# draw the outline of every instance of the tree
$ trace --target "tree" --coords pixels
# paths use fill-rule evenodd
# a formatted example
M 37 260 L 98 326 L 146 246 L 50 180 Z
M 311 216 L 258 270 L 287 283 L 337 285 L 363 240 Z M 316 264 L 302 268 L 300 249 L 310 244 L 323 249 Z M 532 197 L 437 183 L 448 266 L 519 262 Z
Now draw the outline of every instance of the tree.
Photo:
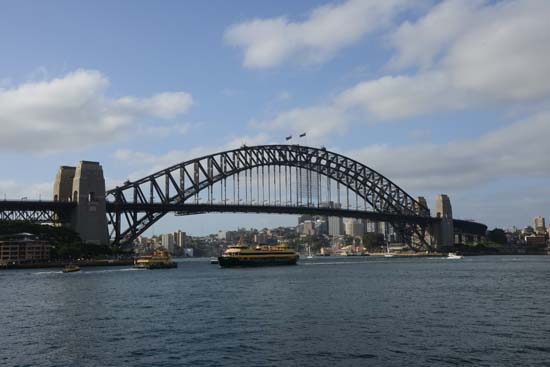
M 488 241 L 503 245 L 507 244 L 507 239 L 506 234 L 504 230 L 499 228 L 494 228 L 493 230 L 489 231 L 488 230 L 487 237 Z
M 384 243 L 384 237 L 382 234 L 370 232 L 368 232 L 363 235 L 363 244 L 369 251 L 383 247 Z

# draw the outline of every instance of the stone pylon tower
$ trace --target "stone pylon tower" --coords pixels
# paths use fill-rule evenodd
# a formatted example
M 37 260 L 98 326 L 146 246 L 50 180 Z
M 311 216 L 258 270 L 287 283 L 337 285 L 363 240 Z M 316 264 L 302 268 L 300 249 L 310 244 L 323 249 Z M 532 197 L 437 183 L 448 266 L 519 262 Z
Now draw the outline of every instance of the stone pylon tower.
M 54 183 L 53 194 L 54 201 L 67 202 L 72 201 L 72 191 L 73 183 L 76 167 L 66 166 L 62 166 L 57 170 L 56 178 Z
M 425 198 L 425 197 L 420 196 L 418 197 L 417 197 L 416 201 L 420 204 L 426 208 L 428 208 L 427 202 Z M 420 208 L 417 204 L 416 208 L 416 212 L 419 213 L 420 213 Z
M 75 167 L 63 166 L 59 168 L 54 185 L 54 201 L 74 202 L 77 204 L 71 215 L 70 223 L 67 223 L 71 229 L 75 230 L 80 236 L 83 242 L 97 244 L 108 244 L 109 240 L 106 215 L 105 188 L 105 183 L 101 165 L 97 162 L 82 161 Z
M 441 221 L 435 225 L 434 234 L 436 245 L 440 248 L 448 249 L 454 246 L 454 228 L 451 203 L 449 197 L 443 194 L 436 197 L 435 210 L 437 218 L 441 218 Z
M 423 211 L 420 205 L 429 210 L 426 199 L 420 195 L 416 200 L 418 204 L 415 205 L 415 210 L 417 214 L 422 214 Z M 423 234 L 423 238 L 430 246 L 432 243 L 431 236 L 429 235 L 429 231 L 427 228 L 425 229 L 420 226 L 417 226 L 416 229 L 419 233 Z M 422 238 L 419 237 L 417 233 L 413 233 L 412 238 L 412 243 L 418 246 L 422 244 Z

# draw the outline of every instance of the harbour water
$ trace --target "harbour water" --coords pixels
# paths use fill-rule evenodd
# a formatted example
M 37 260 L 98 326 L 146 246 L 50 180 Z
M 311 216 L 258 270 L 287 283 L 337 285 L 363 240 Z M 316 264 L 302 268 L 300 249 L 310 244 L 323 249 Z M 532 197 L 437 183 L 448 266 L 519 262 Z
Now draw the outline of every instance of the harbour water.
M 80 273 L 62 274 L 60 269 L 0 271 L 0 366 L 405 366 L 548 366 L 550 359 L 550 256 L 487 256 L 450 260 L 439 258 L 318 258 L 302 261 L 296 266 L 237 269 L 222 269 L 205 259 L 181 260 L 178 269 L 151 271 L 124 267 L 83 269 Z

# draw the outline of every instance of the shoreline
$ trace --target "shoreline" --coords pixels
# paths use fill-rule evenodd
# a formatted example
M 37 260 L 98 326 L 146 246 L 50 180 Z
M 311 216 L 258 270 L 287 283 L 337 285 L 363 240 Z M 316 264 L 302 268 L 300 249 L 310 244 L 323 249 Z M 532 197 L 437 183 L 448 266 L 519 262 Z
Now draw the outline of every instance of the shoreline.
M 25 269 L 57 268 L 63 268 L 69 264 L 73 264 L 82 267 L 114 266 L 126 266 L 135 264 L 133 259 L 118 259 L 114 260 L 106 259 L 104 260 L 74 261 L 75 262 L 64 261 L 54 262 L 40 263 L 18 264 L 0 264 L 0 270 Z

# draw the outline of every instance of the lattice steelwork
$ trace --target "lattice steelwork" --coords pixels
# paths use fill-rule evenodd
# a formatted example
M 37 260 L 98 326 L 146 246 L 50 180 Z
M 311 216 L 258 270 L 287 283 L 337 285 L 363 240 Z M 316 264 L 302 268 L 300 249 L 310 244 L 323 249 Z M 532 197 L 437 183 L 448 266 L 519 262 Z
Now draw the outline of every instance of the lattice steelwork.
M 133 182 L 127 182 L 123 185 L 107 192 L 107 207 L 111 236 L 115 243 L 131 242 L 168 212 L 178 210 L 183 214 L 197 213 L 196 209 L 188 212 L 186 205 L 202 208 L 203 212 L 210 211 L 208 207 L 248 208 L 260 207 L 257 211 L 276 212 L 277 207 L 283 208 L 279 212 L 289 212 L 285 208 L 295 208 L 294 213 L 309 208 L 322 208 L 330 202 L 338 203 L 343 209 L 359 213 L 382 213 L 403 237 L 410 239 L 414 234 L 424 247 L 429 246 L 424 235 L 430 217 L 429 210 L 384 176 L 357 161 L 324 149 L 295 145 L 264 145 L 241 148 L 196 158 L 173 166 Z
M 0 201 L 0 221 L 22 221 L 36 223 L 65 223 L 70 220 L 70 213 L 76 204 L 70 203 L 64 203 L 49 201 Z

